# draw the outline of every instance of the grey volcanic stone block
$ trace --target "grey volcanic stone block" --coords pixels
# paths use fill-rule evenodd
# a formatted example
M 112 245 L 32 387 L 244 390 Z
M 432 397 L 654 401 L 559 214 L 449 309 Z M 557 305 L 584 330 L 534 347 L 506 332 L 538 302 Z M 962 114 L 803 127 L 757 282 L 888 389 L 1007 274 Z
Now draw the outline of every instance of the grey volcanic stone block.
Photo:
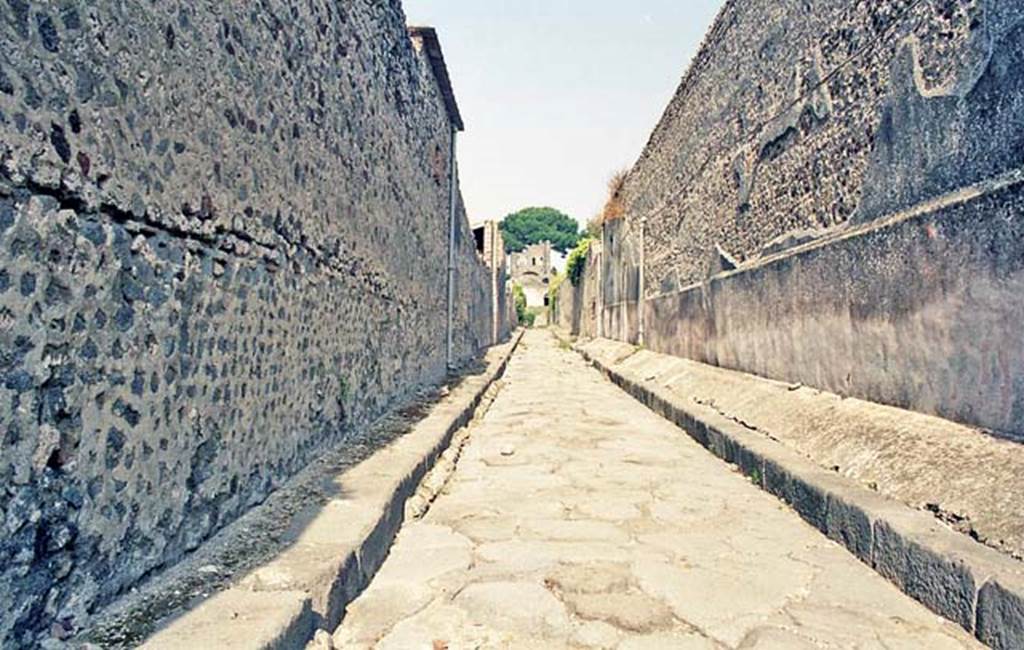
M 711 434 L 706 424 L 700 420 L 691 416 L 687 416 L 683 418 L 685 422 L 684 428 L 689 434 L 692 437 L 704 447 L 709 447 Z
M 756 452 L 742 445 L 736 445 L 733 453 L 734 459 L 732 462 L 739 466 L 742 472 L 749 477 L 755 482 L 763 486 L 765 479 L 765 463 L 763 457 Z
M 871 520 L 861 508 L 835 495 L 829 495 L 825 518 L 825 533 L 832 539 L 842 544 L 861 560 L 870 565 L 872 564 L 873 528 Z
M 765 463 L 763 457 L 759 452 L 749 446 L 747 438 L 752 435 L 744 431 L 737 431 L 729 429 L 739 429 L 741 425 L 736 425 L 722 429 L 721 427 L 708 425 L 706 429 L 709 441 L 711 441 L 709 448 L 713 448 L 714 453 L 727 462 L 738 466 L 743 473 L 760 484 L 764 485 Z
M 826 521 L 828 506 L 828 496 L 819 486 L 813 485 L 792 474 L 780 464 L 772 460 L 766 459 L 765 466 L 764 486 L 767 491 L 777 496 L 789 504 L 809 523 L 823 532 L 827 530 Z
M 726 447 L 727 443 L 722 433 L 714 427 L 710 426 L 706 426 L 704 430 L 706 434 L 706 448 L 717 456 L 724 459 L 726 455 Z
M 359 567 L 359 558 L 355 552 L 346 556 L 325 601 L 322 612 L 314 612 L 318 623 L 317 628 L 326 628 L 336 624 L 343 619 L 346 607 L 362 592 L 366 585 L 366 579 Z
M 917 543 L 902 535 L 887 521 L 876 521 L 874 525 L 874 540 L 873 555 L 876 570 L 895 583 L 904 591 L 936 612 L 957 623 L 968 630 L 973 631 L 975 618 L 974 602 L 977 589 L 971 570 L 960 561 Z
M 1002 650 L 1024 648 L 1024 599 L 1019 591 L 1015 593 L 1004 588 L 998 580 L 990 580 L 981 589 L 978 595 L 977 610 L 977 624 L 976 637 L 990 647 Z
M 361 545 L 358 553 L 360 570 L 364 577 L 364 584 L 368 584 L 386 558 L 391 542 L 404 521 L 404 501 L 412 493 L 403 490 L 400 483 L 383 508 L 383 513 L 373 529 Z

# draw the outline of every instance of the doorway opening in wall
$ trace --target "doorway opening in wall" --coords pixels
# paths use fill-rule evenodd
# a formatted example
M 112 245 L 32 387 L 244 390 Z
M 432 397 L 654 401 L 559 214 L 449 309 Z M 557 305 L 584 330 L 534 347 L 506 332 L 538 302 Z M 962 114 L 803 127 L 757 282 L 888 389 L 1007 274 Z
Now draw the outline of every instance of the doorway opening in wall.
M 479 255 L 483 256 L 485 251 L 485 230 L 484 226 L 480 226 L 473 229 L 473 233 L 474 237 L 476 250 Z

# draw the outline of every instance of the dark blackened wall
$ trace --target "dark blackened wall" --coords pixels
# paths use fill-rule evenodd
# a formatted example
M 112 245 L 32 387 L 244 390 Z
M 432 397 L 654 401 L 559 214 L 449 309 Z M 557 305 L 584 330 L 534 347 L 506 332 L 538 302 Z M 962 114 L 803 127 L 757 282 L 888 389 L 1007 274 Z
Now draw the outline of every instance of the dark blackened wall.
M 437 381 L 445 372 L 445 297 L 450 123 L 430 66 L 410 43 L 398 1 L 110 2 L 0 2 L 0 527 L 1 646 L 25 645 L 34 629 L 73 630 L 94 609 L 150 572 L 174 561 L 263 497 L 328 444 L 335 444 L 419 383 Z M 456 355 L 465 360 L 489 341 L 489 277 L 473 253 L 472 238 L 459 237 Z

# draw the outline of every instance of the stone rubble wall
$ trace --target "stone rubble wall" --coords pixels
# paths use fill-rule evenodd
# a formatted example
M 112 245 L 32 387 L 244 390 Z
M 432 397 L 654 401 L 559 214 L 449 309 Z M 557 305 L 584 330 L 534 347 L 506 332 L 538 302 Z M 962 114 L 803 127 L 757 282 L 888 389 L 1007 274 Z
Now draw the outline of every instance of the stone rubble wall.
M 1024 343 L 1018 328 L 1024 313 L 1024 247 L 1021 229 L 1024 195 L 1024 6 L 1010 0 L 940 0 L 863 2 L 850 0 L 727 2 L 625 185 L 626 219 L 605 225 L 602 269 L 589 264 L 587 273 L 602 276 L 603 335 L 635 343 L 641 342 L 652 350 L 952 419 L 1016 439 L 1024 439 Z M 639 300 L 642 258 L 644 300 Z
M 74 632 L 92 612 L 149 574 L 169 565 L 263 498 L 325 447 L 338 443 L 419 385 L 440 381 L 445 373 L 449 118 L 427 57 L 413 50 L 399 1 L 203 3 L 172 0 L 157 3 L 12 1 L 0 4 L 0 527 L 1 646 L 29 645 L 39 629 L 58 637 Z M 458 360 L 474 358 L 491 340 L 490 276 L 475 255 L 473 238 L 460 203 L 455 342 Z
M 647 217 L 647 286 L 651 295 L 681 288 L 709 277 L 709 263 L 718 245 L 738 261 L 749 260 L 780 237 L 806 237 L 818 230 L 849 222 L 859 204 L 872 150 L 882 131 L 883 105 L 892 90 L 892 65 L 907 37 L 918 39 L 922 80 L 927 89 L 941 89 L 967 74 L 985 58 L 985 0 L 782 0 L 777 2 L 728 0 L 624 186 L 628 222 Z

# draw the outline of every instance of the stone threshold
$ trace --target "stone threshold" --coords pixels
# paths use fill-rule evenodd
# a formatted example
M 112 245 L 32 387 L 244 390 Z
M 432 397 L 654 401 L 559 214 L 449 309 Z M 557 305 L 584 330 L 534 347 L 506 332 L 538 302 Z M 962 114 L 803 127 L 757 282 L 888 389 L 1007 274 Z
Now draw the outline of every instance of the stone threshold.
M 346 608 L 368 585 L 384 561 L 405 516 L 406 502 L 415 495 L 421 482 L 449 446 L 455 434 L 469 424 L 489 389 L 503 374 L 523 335 L 520 329 L 509 342 L 487 351 L 485 371 L 463 381 L 404 436 L 334 479 L 337 496 L 329 501 L 306 526 L 292 545 L 268 563 L 250 572 L 234 586 L 209 598 L 158 630 L 140 647 L 152 650 L 195 648 L 282 650 L 305 647 L 319 630 L 334 630 L 341 622 Z
M 697 362 L 646 351 L 618 341 L 598 339 L 573 346 L 584 358 L 626 392 L 679 427 L 713 454 L 738 467 L 751 481 L 791 506 L 804 520 L 847 549 L 867 565 L 934 612 L 962 626 L 991 648 L 1024 648 L 1024 564 L 953 529 L 929 513 L 887 497 L 851 479 L 828 470 L 736 417 L 671 389 L 671 381 L 653 381 L 668 376 L 667 366 Z M 715 372 L 728 372 L 751 385 L 769 380 L 715 368 Z M 554 331 L 563 342 L 571 342 L 567 334 Z

